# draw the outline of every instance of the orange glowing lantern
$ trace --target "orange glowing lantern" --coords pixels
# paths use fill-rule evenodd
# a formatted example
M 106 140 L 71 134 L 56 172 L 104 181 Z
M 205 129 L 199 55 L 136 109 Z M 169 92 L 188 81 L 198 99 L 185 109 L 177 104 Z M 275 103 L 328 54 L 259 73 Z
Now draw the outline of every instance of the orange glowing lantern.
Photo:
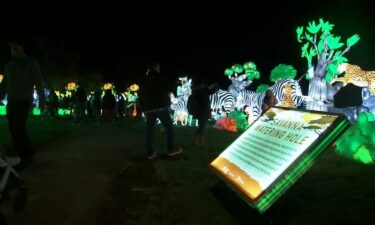
M 67 84 L 67 89 L 68 91 L 72 91 L 76 89 L 77 87 L 78 89 L 78 85 L 74 82 L 71 82 Z
M 112 89 L 114 88 L 114 84 L 112 83 L 105 83 L 103 87 L 103 90 L 107 90 Z
M 1 73 L 0 75 L 0 83 L 1 83 L 3 79 L 3 75 Z
M 139 86 L 137 84 L 133 84 L 130 86 L 130 90 L 134 92 L 138 91 L 139 90 Z

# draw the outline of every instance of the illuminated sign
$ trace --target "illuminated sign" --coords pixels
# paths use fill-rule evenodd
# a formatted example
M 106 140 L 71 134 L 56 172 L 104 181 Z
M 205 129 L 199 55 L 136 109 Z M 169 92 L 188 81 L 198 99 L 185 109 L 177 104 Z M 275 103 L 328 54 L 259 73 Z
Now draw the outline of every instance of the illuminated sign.
M 312 165 L 313 161 L 319 154 L 345 131 L 350 125 L 344 116 L 337 114 L 323 112 L 307 111 L 272 107 L 264 114 L 235 141 L 210 164 L 211 168 L 232 187 L 251 205 L 261 213 L 266 210 Z

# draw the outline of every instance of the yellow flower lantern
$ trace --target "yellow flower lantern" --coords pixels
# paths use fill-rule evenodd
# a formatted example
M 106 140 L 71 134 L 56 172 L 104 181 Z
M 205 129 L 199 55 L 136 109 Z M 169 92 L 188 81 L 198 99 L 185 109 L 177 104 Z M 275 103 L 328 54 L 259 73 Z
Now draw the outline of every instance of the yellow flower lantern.
M 103 90 L 107 90 L 112 89 L 114 88 L 114 84 L 112 83 L 105 83 L 103 87 Z
M 72 91 L 76 89 L 78 86 L 75 82 L 69 82 L 67 85 L 67 89 L 68 91 Z
M 1 83 L 3 79 L 3 75 L 1 73 L 0 75 L 0 83 Z
M 133 84 L 130 86 L 130 90 L 134 92 L 138 91 L 139 90 L 139 86 L 137 84 Z

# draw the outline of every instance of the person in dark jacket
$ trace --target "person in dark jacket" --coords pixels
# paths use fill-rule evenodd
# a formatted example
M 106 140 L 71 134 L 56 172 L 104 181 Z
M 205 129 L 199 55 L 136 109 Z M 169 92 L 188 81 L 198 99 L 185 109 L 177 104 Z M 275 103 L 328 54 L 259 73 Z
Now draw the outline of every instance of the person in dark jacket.
M 174 147 L 173 132 L 173 128 L 172 121 L 169 114 L 168 110 L 170 103 L 168 92 L 167 81 L 160 73 L 160 67 L 159 63 L 153 63 L 150 67 L 146 74 L 143 78 L 140 83 L 139 96 L 139 100 L 144 114 L 146 118 L 146 135 L 145 142 L 148 158 L 149 159 L 154 159 L 157 155 L 153 147 L 153 132 L 155 124 L 157 119 L 159 119 L 165 128 L 166 133 L 167 137 L 167 153 L 170 157 L 181 153 L 182 149 Z
M 18 153 L 21 159 L 21 163 L 18 165 L 18 169 L 22 169 L 26 166 L 30 164 L 34 156 L 34 152 L 31 146 L 26 126 L 27 119 L 32 107 L 34 87 L 35 85 L 39 98 L 39 106 L 44 113 L 45 103 L 45 97 L 43 89 L 43 82 L 39 65 L 37 61 L 28 57 L 24 51 L 24 43 L 21 41 L 11 41 L 10 46 L 12 60 L 5 66 L 3 82 L 0 85 L 0 100 L 4 98 L 6 93 L 8 101 L 6 111 L 9 128 L 16 152 Z
M 114 118 L 116 106 L 116 100 L 114 94 L 113 95 L 112 90 L 109 89 L 107 90 L 106 90 L 102 100 L 102 104 L 103 116 L 104 121 L 108 123 L 112 123 L 114 122 Z
M 198 120 L 198 128 L 195 133 L 195 137 L 194 139 L 195 145 L 202 145 L 204 142 L 204 129 L 208 120 L 211 116 L 211 112 L 210 101 L 209 97 L 215 92 L 217 88 L 217 83 L 207 86 L 204 79 L 198 78 L 195 85 L 192 90 L 192 94 L 189 98 L 188 103 L 189 112 L 192 116 Z

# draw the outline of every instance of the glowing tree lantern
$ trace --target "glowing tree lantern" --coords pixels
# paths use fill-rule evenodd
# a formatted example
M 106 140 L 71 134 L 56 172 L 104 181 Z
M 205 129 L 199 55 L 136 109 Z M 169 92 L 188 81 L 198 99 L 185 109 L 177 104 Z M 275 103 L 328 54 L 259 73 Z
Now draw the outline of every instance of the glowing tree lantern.
M 178 124 L 178 122 L 181 122 L 181 125 L 187 125 L 188 123 L 189 118 L 191 119 L 190 120 L 189 124 L 193 123 L 192 122 L 192 118 L 191 116 L 189 117 L 189 115 L 187 107 L 187 102 L 189 98 L 192 93 L 191 84 L 192 86 L 192 80 L 187 78 L 188 77 L 182 77 L 178 79 L 181 81 L 181 86 L 177 86 L 177 96 L 176 98 L 172 92 L 170 96 L 171 100 L 171 104 L 170 108 L 174 111 L 174 115 L 173 124 Z
M 275 82 L 282 79 L 286 79 L 288 78 L 293 79 L 296 77 L 297 73 L 297 72 L 292 65 L 280 64 L 274 68 L 271 72 L 270 76 L 270 80 L 273 82 Z
M 246 62 L 246 63 L 242 65 L 238 64 L 233 65 L 231 68 L 227 68 L 224 73 L 231 80 L 232 84 L 228 87 L 228 91 L 236 98 L 239 92 L 243 90 L 248 86 L 251 84 L 254 79 L 258 79 L 260 78 L 260 74 L 256 67 L 256 64 L 252 62 Z
M 323 19 L 319 19 L 319 23 L 315 23 L 315 21 L 310 22 L 305 31 L 303 26 L 296 28 L 298 42 L 303 43 L 301 57 L 307 59 L 308 65 L 308 71 L 306 78 L 310 80 L 308 95 L 312 97 L 314 100 L 307 103 L 307 109 L 327 111 L 327 107 L 324 103 L 327 99 L 327 93 L 330 87 L 329 82 L 338 75 L 338 67 L 340 64 L 349 61 L 344 56 L 350 49 L 354 45 L 359 41 L 360 37 L 356 34 L 347 39 L 346 44 L 346 48 L 342 49 L 344 43 L 340 42 L 341 37 L 335 37 L 331 32 L 334 25 L 324 21 Z M 316 62 L 312 62 L 314 58 Z

